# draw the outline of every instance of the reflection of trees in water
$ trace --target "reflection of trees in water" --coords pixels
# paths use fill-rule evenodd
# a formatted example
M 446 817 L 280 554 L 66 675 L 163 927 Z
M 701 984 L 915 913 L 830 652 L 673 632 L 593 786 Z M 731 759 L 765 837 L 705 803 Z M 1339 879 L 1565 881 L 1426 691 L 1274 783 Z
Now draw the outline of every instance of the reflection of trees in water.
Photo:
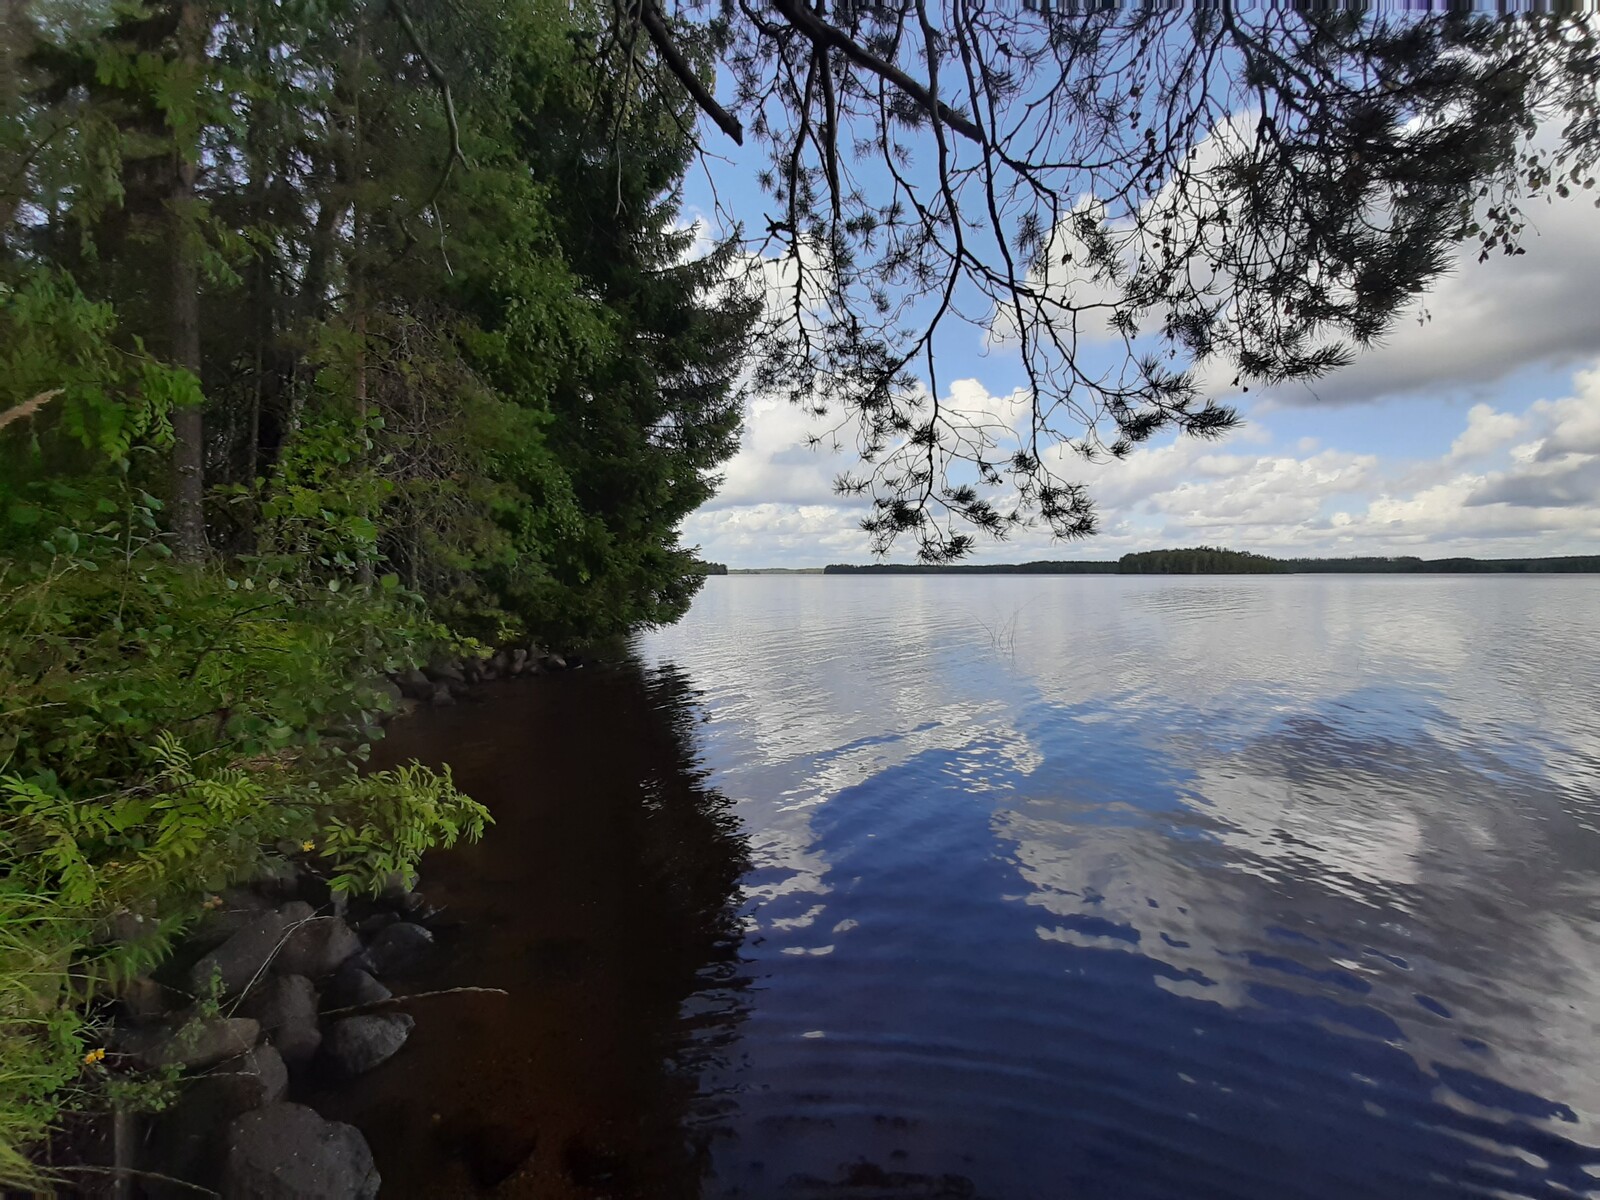
M 366 1131 L 389 1189 L 405 1195 L 537 1197 L 541 1200 L 689 1200 L 702 1194 L 709 1130 L 701 1080 L 727 1058 L 746 1007 L 739 957 L 741 881 L 749 862 L 747 842 L 729 801 L 711 786 L 696 749 L 699 697 L 678 670 L 647 671 L 626 662 L 486 691 L 481 704 L 423 714 L 400 729 L 389 752 L 453 766 L 460 785 L 492 808 L 498 824 L 483 842 L 432 856 L 423 867 L 428 897 L 451 913 L 438 953 L 405 981 L 405 991 L 425 991 L 469 983 L 506 992 L 458 997 L 442 1014 L 423 1014 L 403 1054 L 325 1097 L 326 1113 Z
M 699 694 L 684 672 L 668 662 L 643 675 L 644 698 L 661 719 L 649 723 L 662 740 L 645 759 L 650 765 L 640 784 L 645 823 L 641 858 L 646 890 L 672 911 L 675 926 L 681 929 L 683 959 L 693 970 L 682 982 L 682 1002 L 667 1065 L 683 1108 L 683 1159 L 673 1165 L 674 1195 L 699 1195 L 699 1183 L 710 1167 L 710 1143 L 737 1107 L 733 1085 L 724 1083 L 713 1092 L 708 1082 L 714 1074 L 728 1079 L 741 1022 L 750 1007 L 746 992 L 750 981 L 742 962 L 741 879 L 750 868 L 749 841 L 729 799 L 712 786 L 696 745 L 695 728 L 703 719 Z

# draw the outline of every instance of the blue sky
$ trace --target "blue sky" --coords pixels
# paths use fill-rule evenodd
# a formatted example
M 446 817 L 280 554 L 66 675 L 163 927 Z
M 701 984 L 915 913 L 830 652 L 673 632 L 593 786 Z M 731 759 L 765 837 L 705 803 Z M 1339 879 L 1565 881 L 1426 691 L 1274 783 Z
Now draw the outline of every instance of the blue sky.
M 1069 475 L 1089 484 L 1103 532 L 1086 541 L 1061 544 L 1039 530 L 1022 530 L 1004 543 L 980 545 L 973 561 L 1016 561 L 1041 558 L 1113 559 L 1130 550 L 1207 543 L 1282 555 L 1401 554 L 1497 557 L 1600 552 L 1600 218 L 1590 192 L 1532 207 L 1527 255 L 1477 263 L 1475 245 L 1381 344 L 1315 385 L 1235 394 L 1225 374 L 1200 370 L 1209 392 L 1239 406 L 1247 425 L 1218 444 L 1158 438 L 1119 463 L 1070 465 Z M 684 536 L 708 558 L 734 567 L 801 566 L 870 561 L 866 537 L 856 526 L 861 507 L 832 495 L 831 480 L 856 462 L 848 442 L 836 453 L 805 448 L 819 424 L 788 404 L 756 395 L 749 402 L 741 453 L 726 466 L 724 489 L 686 522 Z M 962 324 L 943 336 L 936 356 L 943 398 L 976 411 L 1002 411 L 1022 376 L 1014 350 L 988 344 L 984 328 Z M 753 224 L 765 209 L 747 153 L 729 161 L 715 177 L 722 208 Z M 716 207 L 704 177 L 692 176 L 685 215 L 708 218 Z M 890 560 L 910 560 L 915 548 L 907 543 Z

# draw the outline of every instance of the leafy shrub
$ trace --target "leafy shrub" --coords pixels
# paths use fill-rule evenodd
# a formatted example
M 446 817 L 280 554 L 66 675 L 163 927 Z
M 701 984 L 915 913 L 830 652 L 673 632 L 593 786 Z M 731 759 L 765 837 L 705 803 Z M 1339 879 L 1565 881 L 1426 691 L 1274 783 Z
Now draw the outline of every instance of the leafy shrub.
M 380 673 L 422 660 L 443 636 L 418 600 L 388 578 L 371 587 L 353 585 L 359 557 L 263 553 L 227 569 L 174 567 L 160 531 L 160 502 L 136 486 L 137 469 L 125 458 L 97 481 L 36 482 L 15 493 L 9 512 L 0 515 L 0 593 L 0 1184 L 37 1185 L 27 1149 L 45 1135 L 60 1109 L 98 1099 L 125 1082 L 94 1055 L 96 1001 L 128 975 L 151 967 L 215 891 L 256 873 L 287 843 L 319 857 L 344 891 L 374 890 L 391 871 L 410 872 L 427 848 L 481 835 L 488 813 L 456 790 L 449 774 L 414 766 L 363 775 L 359 769 L 391 700 Z M 107 931 L 133 916 L 152 936 L 117 942 Z M 297 531 L 314 523 L 320 510 L 303 502 Z

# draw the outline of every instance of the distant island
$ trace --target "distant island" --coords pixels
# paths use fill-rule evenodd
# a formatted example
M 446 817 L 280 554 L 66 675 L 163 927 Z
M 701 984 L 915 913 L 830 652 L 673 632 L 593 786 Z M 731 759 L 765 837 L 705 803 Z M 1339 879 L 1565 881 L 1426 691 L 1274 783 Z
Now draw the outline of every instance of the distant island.
M 917 564 L 827 565 L 823 574 L 905 575 L 910 574 L 1026 574 L 1055 575 L 1128 574 L 1313 574 L 1336 573 L 1385 574 L 1408 573 L 1600 573 L 1600 555 L 1504 559 L 1447 558 L 1431 560 L 1413 556 L 1372 556 L 1280 559 L 1248 552 L 1212 547 L 1131 552 L 1114 561 L 1036 561 L 1018 564 L 921 565 Z

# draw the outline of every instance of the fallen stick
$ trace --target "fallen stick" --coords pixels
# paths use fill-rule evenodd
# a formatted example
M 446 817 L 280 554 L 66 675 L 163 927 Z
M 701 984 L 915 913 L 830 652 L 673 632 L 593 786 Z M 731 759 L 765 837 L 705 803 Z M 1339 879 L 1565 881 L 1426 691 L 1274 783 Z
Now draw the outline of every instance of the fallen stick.
M 412 1000 L 460 994 L 490 994 L 503 996 L 510 995 L 507 991 L 499 988 L 463 986 L 453 988 L 391 997 L 383 1000 L 328 1010 L 320 1015 L 325 1017 L 362 1014 L 380 1009 L 398 1006 Z
M 141 1178 L 172 1185 L 209 1196 L 217 1197 L 221 1194 L 208 1188 L 168 1175 L 123 1166 L 113 1167 L 90 1165 L 72 1165 L 49 1167 L 50 1172 L 77 1172 Z

